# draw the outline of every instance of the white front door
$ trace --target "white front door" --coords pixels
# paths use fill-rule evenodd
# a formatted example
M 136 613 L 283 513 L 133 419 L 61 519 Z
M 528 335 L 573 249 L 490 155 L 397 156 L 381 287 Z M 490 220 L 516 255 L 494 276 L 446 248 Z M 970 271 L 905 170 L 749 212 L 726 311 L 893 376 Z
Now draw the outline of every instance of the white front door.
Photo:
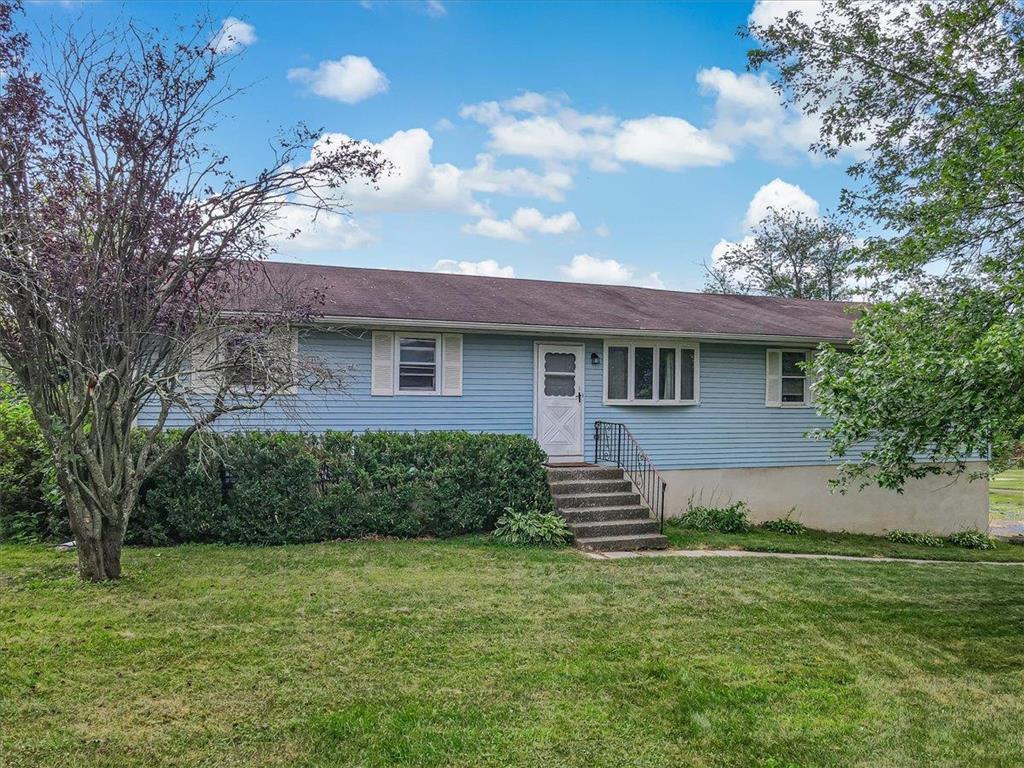
M 537 344 L 535 396 L 537 405 L 536 414 L 536 437 L 541 447 L 548 455 L 551 462 L 578 462 L 583 460 L 583 358 L 584 350 L 582 345 L 549 344 Z

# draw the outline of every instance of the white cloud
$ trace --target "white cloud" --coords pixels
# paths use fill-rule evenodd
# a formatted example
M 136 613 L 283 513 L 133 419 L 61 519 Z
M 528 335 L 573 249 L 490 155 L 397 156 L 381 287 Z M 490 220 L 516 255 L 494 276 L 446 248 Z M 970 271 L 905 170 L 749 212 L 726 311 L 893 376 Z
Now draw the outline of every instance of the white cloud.
M 635 269 L 612 259 L 602 259 L 593 257 L 588 254 L 580 254 L 573 257 L 568 265 L 561 266 L 560 270 L 565 276 L 574 281 L 604 284 L 621 285 L 631 285 L 654 288 L 663 288 L 664 284 L 657 272 L 645 276 L 637 274 Z
M 764 74 L 740 73 L 716 67 L 698 71 L 697 80 L 703 92 L 714 91 L 717 95 L 717 108 L 770 111 L 781 108 L 779 97 L 772 88 L 770 82 Z
M 617 159 L 668 170 L 676 170 L 684 167 L 717 165 L 731 161 L 733 156 L 729 147 L 716 141 L 706 133 L 681 118 L 652 115 L 646 118 L 624 122 L 615 140 L 615 155 Z
M 304 68 L 295 68 L 288 71 L 287 76 L 289 80 L 303 83 L 316 95 L 350 104 L 357 103 L 387 90 L 389 86 L 388 78 L 374 66 L 370 59 L 361 56 L 347 55 L 340 59 L 322 61 L 315 70 Z
M 610 237 L 611 233 L 609 228 L 606 224 L 602 223 L 595 228 L 595 233 L 600 237 L 605 238 Z
M 466 184 L 466 172 L 450 163 L 433 163 L 431 156 L 433 139 L 426 130 L 417 128 L 398 132 L 378 143 L 365 142 L 370 146 L 377 148 L 394 167 L 373 186 L 357 183 L 348 184 L 343 191 L 344 195 L 359 210 L 368 211 L 446 210 L 477 216 L 488 216 L 488 209 L 473 198 L 472 189 Z M 349 141 L 348 137 L 342 134 L 327 134 L 320 141 Z
M 503 102 L 505 108 L 510 111 L 515 112 L 524 112 L 536 114 L 542 113 L 560 104 L 562 99 L 547 96 L 536 92 L 529 91 L 525 91 L 517 96 Z
M 434 130 L 441 132 L 442 131 L 449 131 L 454 129 L 454 125 L 451 120 L 445 117 L 443 117 L 435 122 L 434 126 Z
M 310 210 L 299 206 L 287 206 L 282 208 L 269 235 L 274 246 L 280 254 L 292 254 L 308 252 L 349 250 L 371 244 L 377 240 L 376 236 L 362 228 L 351 216 L 334 212 L 321 212 L 314 221 Z
M 509 220 L 499 220 L 491 218 L 484 218 L 474 223 L 462 225 L 461 231 L 467 234 L 472 234 L 490 238 L 521 242 L 526 240 L 525 234 L 521 231 Z
M 463 106 L 459 115 L 486 126 L 490 134 L 490 148 L 495 153 L 529 157 L 547 161 L 587 161 L 594 170 L 607 173 L 621 170 L 623 161 L 672 170 L 693 166 L 715 165 L 732 160 L 731 150 L 705 131 L 678 117 L 657 115 L 624 121 L 614 115 L 581 113 L 566 106 L 565 95 L 551 96 L 528 91 L 505 101 L 488 101 Z
M 477 261 L 459 261 L 448 259 L 436 261 L 434 271 L 443 273 L 510 278 L 514 277 L 514 268 L 510 266 L 501 266 L 496 260 L 488 259 Z
M 749 203 L 744 220 L 744 226 L 746 230 L 750 230 L 757 226 L 768 214 L 769 209 L 782 210 L 787 209 L 802 213 L 813 218 L 817 218 L 819 214 L 819 203 L 798 186 L 776 178 L 758 189 Z
M 731 146 L 753 145 L 767 158 L 777 159 L 793 152 L 808 153 L 811 145 L 819 138 L 820 119 L 783 106 L 780 96 L 773 89 L 769 78 L 765 74 L 740 73 L 716 67 L 698 71 L 697 80 L 702 93 L 715 98 L 714 115 L 709 131 L 716 139 Z
M 459 114 L 461 118 L 472 120 L 486 126 L 493 125 L 502 119 L 502 106 L 496 101 L 487 101 L 469 105 L 463 105 L 460 109 Z
M 790 12 L 795 11 L 806 21 L 814 21 L 821 13 L 823 4 L 818 0 L 757 0 L 748 18 L 748 23 L 760 26 L 767 26 L 777 21 L 783 20 Z
M 565 100 L 564 95 L 550 96 L 530 91 L 523 91 L 518 95 L 500 102 L 496 101 L 487 101 L 462 106 L 459 113 L 461 117 L 489 126 L 508 119 L 510 114 L 518 113 L 539 114 L 550 111 L 562 105 Z
M 545 217 L 537 208 L 518 208 L 510 219 L 502 220 L 491 218 L 484 218 L 472 224 L 462 226 L 463 232 L 492 238 L 523 242 L 529 233 L 560 235 L 580 230 L 580 224 L 575 214 L 571 211 L 556 215 Z
M 580 230 L 580 224 L 575 214 L 571 211 L 545 218 L 542 213 L 535 208 L 518 208 L 512 218 L 512 222 L 520 229 L 524 231 L 531 231 L 546 234 L 559 235 Z
M 425 5 L 427 14 L 436 17 L 441 17 L 447 15 L 447 9 L 441 0 L 427 0 Z
M 585 135 L 581 132 L 569 129 L 553 117 L 536 115 L 526 119 L 502 121 L 491 126 L 492 146 L 496 151 L 505 154 L 526 156 L 542 159 L 576 159 L 590 148 L 593 143 L 603 141 L 602 137 Z
M 254 26 L 237 18 L 229 16 L 222 21 L 221 26 L 210 42 L 210 46 L 215 53 L 226 54 L 234 52 L 257 41 Z
M 447 211 L 482 218 L 493 217 L 489 206 L 477 199 L 476 194 L 492 194 L 522 196 L 561 201 L 572 184 L 572 175 L 557 169 L 541 174 L 522 168 L 501 169 L 496 167 L 493 156 L 485 154 L 478 155 L 474 167 L 462 168 L 450 163 L 435 163 L 432 158 L 433 139 L 427 130 L 417 128 L 398 132 L 378 143 L 363 142 L 368 146 L 378 149 L 392 165 L 391 171 L 382 177 L 375 186 L 354 182 L 345 186 L 339 193 L 359 212 L 374 211 L 390 212 L 424 210 Z M 329 142 L 333 144 L 352 140 L 343 134 L 325 134 L 313 151 L 317 153 Z
M 757 0 L 748 18 L 748 23 L 764 27 L 783 20 L 794 10 L 802 22 L 809 24 L 816 24 L 824 12 L 824 3 L 820 0 Z M 902 27 L 899 21 L 906 12 L 911 19 L 920 18 L 922 7 L 927 4 L 921 0 L 902 0 L 898 3 L 891 0 L 860 0 L 856 4 L 860 7 L 871 11 L 880 24 L 881 29 L 885 32 L 900 32 Z
M 527 91 L 504 101 L 488 101 L 462 106 L 460 117 L 473 120 L 487 127 L 490 134 L 490 147 L 495 153 L 530 157 L 547 161 L 565 161 L 588 160 L 599 170 L 614 170 L 613 145 L 613 134 L 618 125 L 618 118 L 608 115 L 584 115 L 564 106 L 566 99 L 564 95 L 550 96 Z
M 466 171 L 466 184 L 472 191 L 493 194 L 520 195 L 547 199 L 558 203 L 565 199 L 565 192 L 573 187 L 573 179 L 571 173 L 558 168 L 553 168 L 541 174 L 519 167 L 511 169 L 499 169 L 495 167 L 494 156 L 487 154 L 481 154 L 476 156 L 476 165 Z

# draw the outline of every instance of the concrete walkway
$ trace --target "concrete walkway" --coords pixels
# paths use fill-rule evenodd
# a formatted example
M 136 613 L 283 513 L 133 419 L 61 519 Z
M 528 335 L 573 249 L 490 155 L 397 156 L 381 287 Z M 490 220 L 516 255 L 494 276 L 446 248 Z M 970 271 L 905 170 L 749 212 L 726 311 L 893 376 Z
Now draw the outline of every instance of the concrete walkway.
M 692 550 L 666 549 L 662 550 L 593 552 L 580 551 L 586 558 L 597 560 L 612 560 L 642 558 L 675 557 L 700 558 L 705 557 L 736 558 L 770 558 L 800 560 L 808 559 L 886 563 L 973 565 L 1024 566 L 1024 562 L 966 561 L 883 557 L 869 557 L 828 554 L 763 552 L 742 550 L 720 550 L 704 549 Z

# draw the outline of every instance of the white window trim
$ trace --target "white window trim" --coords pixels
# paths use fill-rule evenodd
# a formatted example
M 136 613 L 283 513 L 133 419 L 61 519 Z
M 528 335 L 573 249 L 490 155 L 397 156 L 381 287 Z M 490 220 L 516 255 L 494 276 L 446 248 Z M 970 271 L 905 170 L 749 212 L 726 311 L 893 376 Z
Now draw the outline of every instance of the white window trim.
M 197 386 L 193 383 L 193 391 L 200 394 L 216 394 L 222 387 L 223 377 L 227 375 L 225 342 L 223 336 L 227 329 L 219 329 L 209 343 L 215 345 L 215 350 L 211 353 L 217 357 L 216 370 L 205 373 L 203 382 Z M 297 395 L 299 390 L 297 379 L 299 356 L 299 335 L 297 327 L 289 325 L 272 329 L 268 338 L 279 337 L 287 337 L 286 342 L 289 346 L 289 354 L 293 377 L 292 383 L 274 393 L 274 397 Z M 229 395 L 247 394 L 243 386 L 231 385 L 225 388 L 225 393 Z M 204 347 L 192 352 L 193 362 L 204 353 Z M 259 395 L 261 390 L 252 390 Z
M 779 385 L 780 399 L 778 406 L 769 406 L 787 409 L 814 408 L 813 395 L 811 389 L 813 382 L 812 378 L 806 370 L 802 374 L 805 383 L 804 388 L 804 400 L 800 402 L 783 402 L 782 397 L 782 381 L 787 378 L 797 378 L 793 376 L 787 376 L 782 373 L 783 368 L 780 367 Z M 804 348 L 771 348 L 767 351 L 775 351 L 780 353 L 803 353 L 805 365 L 811 362 L 815 350 Z
M 698 405 L 700 401 L 700 344 L 696 342 L 685 342 L 670 340 L 631 339 L 604 339 L 602 401 L 606 405 L 661 407 L 686 406 Z M 679 351 L 685 349 L 692 350 L 694 354 L 694 397 L 690 399 L 658 400 L 660 380 L 660 349 L 676 349 L 675 362 L 676 394 L 681 393 L 681 373 L 682 355 Z M 637 399 L 633 397 L 635 380 L 635 347 L 646 347 L 653 348 L 654 360 L 653 399 Z M 608 397 L 608 379 L 609 351 L 610 347 L 627 347 L 627 393 L 629 397 L 625 399 L 612 399 Z
M 443 353 L 442 346 L 442 334 L 434 333 L 419 333 L 415 332 L 401 333 L 396 332 L 394 338 L 394 394 L 404 396 L 439 396 L 442 392 L 442 380 L 443 372 L 442 357 Z M 435 343 L 435 358 L 434 363 L 435 373 L 434 390 L 404 390 L 400 388 L 400 355 L 401 343 L 402 339 L 433 339 Z

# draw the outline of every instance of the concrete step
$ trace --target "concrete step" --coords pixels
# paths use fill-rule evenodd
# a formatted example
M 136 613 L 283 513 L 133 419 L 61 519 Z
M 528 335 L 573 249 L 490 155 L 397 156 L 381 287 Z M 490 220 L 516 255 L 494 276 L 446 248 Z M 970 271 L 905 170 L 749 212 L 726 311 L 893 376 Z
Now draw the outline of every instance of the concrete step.
M 597 479 L 595 480 L 581 480 L 557 482 L 550 483 L 552 494 L 557 497 L 585 493 L 595 493 L 628 492 L 632 490 L 632 484 L 626 479 Z
M 643 549 L 664 549 L 669 547 L 669 540 L 664 536 L 656 533 L 627 536 L 600 536 L 584 538 L 576 538 L 576 546 L 582 549 L 597 551 L 633 551 Z
M 622 479 L 624 475 L 622 470 L 616 467 L 605 467 L 595 465 L 583 466 L 561 467 L 553 466 L 547 468 L 549 483 L 554 483 L 581 480 Z
M 616 493 L 598 493 L 576 494 L 569 496 L 560 496 L 555 498 L 556 507 L 561 510 L 597 507 L 632 506 L 640 503 L 640 494 L 618 492 Z
M 660 533 L 658 524 L 655 520 L 625 519 L 619 520 L 593 521 L 569 524 L 569 528 L 577 539 L 589 539 L 599 537 L 629 537 L 647 534 L 656 534 Z
M 559 510 L 562 516 L 568 524 L 614 520 L 650 520 L 650 514 L 647 508 L 640 505 L 633 506 L 622 506 L 599 508 L 589 508 L 570 510 Z

